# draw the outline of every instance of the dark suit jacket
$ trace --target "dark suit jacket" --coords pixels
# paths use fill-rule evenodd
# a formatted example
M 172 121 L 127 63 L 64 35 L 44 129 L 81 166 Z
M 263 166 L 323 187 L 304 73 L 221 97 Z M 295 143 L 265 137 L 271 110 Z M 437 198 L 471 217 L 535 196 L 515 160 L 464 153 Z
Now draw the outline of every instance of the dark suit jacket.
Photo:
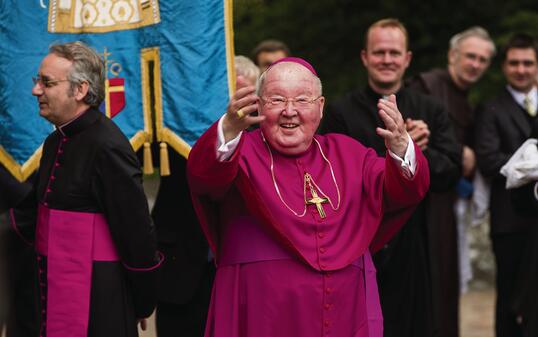
M 531 135 L 532 120 L 524 110 L 516 102 L 508 90 L 504 89 L 498 96 L 478 107 L 476 119 L 475 145 L 478 167 L 484 176 L 491 179 L 490 213 L 491 217 L 491 234 L 517 232 L 526 230 L 536 221 L 530 217 L 516 213 L 510 198 L 510 193 L 506 188 L 506 178 L 499 173 L 501 168 L 521 145 Z
M 519 188 L 510 191 L 511 196 L 513 205 L 516 211 L 522 214 L 536 217 L 538 214 L 538 200 L 535 194 L 535 186 L 538 182 L 536 181 L 527 184 Z M 538 138 L 538 119 L 535 118 L 531 138 Z M 535 164 L 538 166 L 538 163 Z

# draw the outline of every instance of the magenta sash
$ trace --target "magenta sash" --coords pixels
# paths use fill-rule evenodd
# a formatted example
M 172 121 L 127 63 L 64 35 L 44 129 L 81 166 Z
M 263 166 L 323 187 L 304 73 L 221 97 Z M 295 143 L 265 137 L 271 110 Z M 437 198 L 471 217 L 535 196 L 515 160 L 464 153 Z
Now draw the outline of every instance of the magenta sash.
M 50 209 L 40 204 L 38 211 L 38 218 L 36 234 L 36 249 L 38 253 L 47 257 L 47 284 L 46 333 L 47 337 L 86 337 L 88 328 L 92 272 L 93 261 L 120 261 L 119 256 L 111 236 L 107 222 L 102 214 L 77 212 Z
M 220 250 L 218 253 L 219 258 L 216 265 L 220 266 L 273 260 L 288 259 L 295 259 L 294 256 L 263 231 L 258 221 L 252 216 L 245 215 L 236 217 L 226 225 L 223 231 Z

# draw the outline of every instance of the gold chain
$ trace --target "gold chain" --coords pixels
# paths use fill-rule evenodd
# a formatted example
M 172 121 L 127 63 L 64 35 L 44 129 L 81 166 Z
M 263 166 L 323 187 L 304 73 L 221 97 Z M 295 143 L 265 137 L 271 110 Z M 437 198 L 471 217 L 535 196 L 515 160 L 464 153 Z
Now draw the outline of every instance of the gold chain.
M 336 207 L 333 205 L 332 201 L 328 195 L 324 193 L 321 189 L 315 182 L 313 178 L 309 173 L 305 173 L 303 180 L 303 192 L 305 203 L 305 205 L 302 213 L 300 214 L 293 210 L 284 200 L 280 192 L 278 185 L 276 181 L 274 170 L 274 161 L 271 149 L 264 136 L 261 132 L 261 136 L 268 150 L 270 157 L 270 169 L 275 190 L 278 196 L 281 201 L 285 206 L 289 210 L 298 217 L 304 217 L 307 210 L 306 199 L 307 201 L 306 194 L 307 182 L 309 186 L 311 182 L 317 190 L 319 190 L 320 194 L 327 198 L 332 209 L 335 211 L 339 210 L 341 199 L 340 194 L 339 187 L 336 180 L 333 168 L 330 162 L 325 155 L 317 139 L 313 138 L 316 143 L 319 150 L 323 158 L 329 166 L 331 174 L 334 184 L 336 188 L 338 199 L 338 203 Z

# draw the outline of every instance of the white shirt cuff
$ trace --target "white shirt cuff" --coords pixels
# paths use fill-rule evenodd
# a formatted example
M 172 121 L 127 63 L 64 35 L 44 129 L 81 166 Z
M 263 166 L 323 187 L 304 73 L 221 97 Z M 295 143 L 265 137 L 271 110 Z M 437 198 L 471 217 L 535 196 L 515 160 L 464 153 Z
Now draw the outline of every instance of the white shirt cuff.
M 415 173 L 416 169 L 416 156 L 414 144 L 409 134 L 408 135 L 408 145 L 403 159 L 391 151 L 388 151 L 390 156 L 398 163 L 402 173 L 405 177 L 409 179 L 413 177 Z
M 219 119 L 217 129 L 218 135 L 216 151 L 217 159 L 221 162 L 228 160 L 233 154 L 239 143 L 242 134 L 242 130 L 237 137 L 233 139 L 226 143 L 225 141 L 223 128 L 222 126 L 224 115 Z

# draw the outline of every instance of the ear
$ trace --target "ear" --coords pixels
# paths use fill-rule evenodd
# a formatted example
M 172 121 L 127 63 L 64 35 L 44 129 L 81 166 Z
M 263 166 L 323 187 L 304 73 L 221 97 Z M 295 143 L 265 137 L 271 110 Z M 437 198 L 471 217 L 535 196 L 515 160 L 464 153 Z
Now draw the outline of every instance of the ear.
M 507 76 L 508 70 L 508 64 L 505 59 L 501 64 L 501 69 L 506 79 Z
M 455 63 L 456 61 L 457 51 L 454 49 L 450 49 L 447 54 L 448 62 L 449 65 L 451 65 Z
M 89 89 L 89 83 L 85 81 L 81 83 L 75 88 L 75 98 L 77 101 L 81 101 L 85 98 L 88 93 Z
M 367 67 L 368 62 L 367 61 L 367 52 L 364 48 L 362 51 L 361 49 L 361 59 L 364 67 Z
M 320 115 L 320 119 L 324 118 L 323 117 L 323 115 L 325 99 L 322 95 L 318 100 L 319 101 Z
M 405 68 L 406 68 L 410 65 L 412 58 L 412 53 L 411 51 L 407 51 L 405 57 Z

